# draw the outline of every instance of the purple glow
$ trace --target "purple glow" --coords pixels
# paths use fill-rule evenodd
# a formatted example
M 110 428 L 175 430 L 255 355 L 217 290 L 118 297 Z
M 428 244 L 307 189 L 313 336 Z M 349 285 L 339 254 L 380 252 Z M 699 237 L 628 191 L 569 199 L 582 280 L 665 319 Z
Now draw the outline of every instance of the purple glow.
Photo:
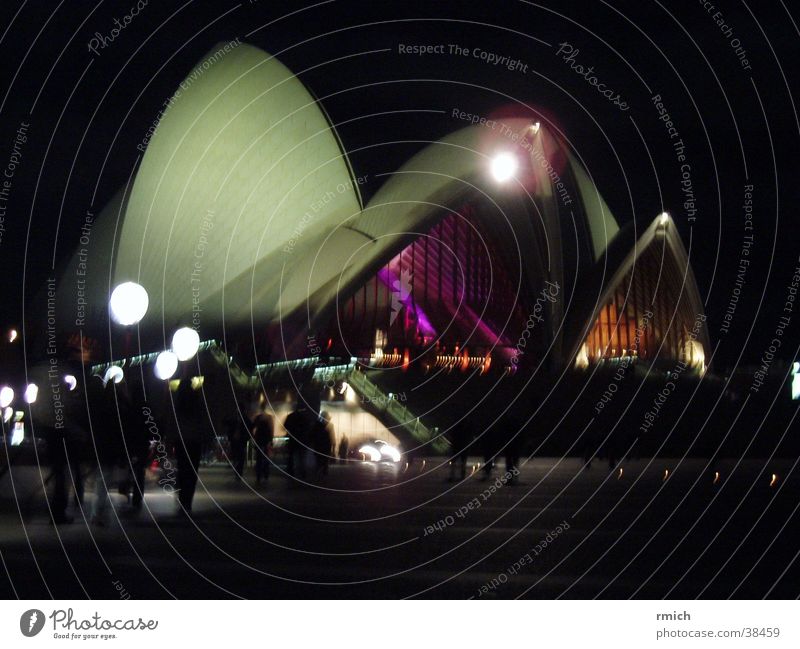
M 407 292 L 399 289 L 401 282 L 400 276 L 388 267 L 382 267 L 378 272 L 378 277 L 382 283 L 390 289 L 402 305 L 411 312 L 415 316 L 419 329 L 423 336 L 436 336 L 436 331 L 423 309 L 414 303 L 412 296 L 411 291 Z M 391 261 L 390 263 L 395 263 L 397 259 Z
M 468 306 L 464 302 L 459 306 L 459 311 L 465 313 L 459 319 L 463 321 L 474 322 L 476 330 L 488 341 L 488 344 L 495 348 L 495 352 L 502 357 L 508 359 L 513 355 L 513 351 L 510 347 L 510 342 L 507 337 L 497 333 Z

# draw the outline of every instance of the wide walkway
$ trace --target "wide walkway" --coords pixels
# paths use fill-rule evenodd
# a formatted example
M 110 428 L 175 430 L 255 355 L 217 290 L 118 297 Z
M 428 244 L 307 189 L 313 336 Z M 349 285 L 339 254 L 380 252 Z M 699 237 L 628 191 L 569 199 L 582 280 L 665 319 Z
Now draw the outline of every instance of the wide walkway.
M 410 467 L 356 463 L 332 466 L 329 476 L 318 486 L 293 485 L 284 476 L 274 473 L 265 487 L 239 483 L 225 467 L 201 468 L 193 518 L 176 515 L 173 497 L 159 490 L 152 477 L 144 511 L 133 516 L 117 494 L 111 524 L 103 529 L 87 525 L 78 510 L 75 524 L 55 528 L 47 523 L 47 512 L 32 483 L 38 480 L 32 467 L 13 469 L 24 510 L 17 512 L 8 475 L 0 481 L 0 553 L 0 593 L 3 597 L 110 598 L 176 598 L 397 597 L 515 598 L 797 597 L 800 592 L 798 561 L 798 481 L 789 462 L 723 462 L 712 469 L 702 461 L 640 460 L 623 464 L 621 474 L 597 460 L 588 472 L 574 459 L 537 458 L 523 466 L 518 485 L 481 480 L 479 471 L 460 484 L 449 483 L 441 459 L 429 458 Z M 503 476 L 502 461 L 493 477 Z

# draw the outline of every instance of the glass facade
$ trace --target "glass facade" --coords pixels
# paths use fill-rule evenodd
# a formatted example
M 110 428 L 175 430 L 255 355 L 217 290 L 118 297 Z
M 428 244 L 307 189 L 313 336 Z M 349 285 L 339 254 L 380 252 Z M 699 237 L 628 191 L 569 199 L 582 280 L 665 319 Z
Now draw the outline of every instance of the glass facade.
M 705 356 L 702 344 L 697 340 L 699 329 L 705 319 L 703 314 L 694 312 L 688 296 L 689 268 L 682 269 L 663 238 L 656 237 L 653 242 L 640 252 L 629 270 L 617 284 L 599 311 L 579 353 L 577 364 L 582 365 L 605 360 L 631 357 L 649 360 L 683 361 L 700 371 L 704 369 Z
M 338 328 L 344 344 L 353 356 L 366 356 L 378 350 L 383 353 L 385 363 L 405 363 L 403 348 L 414 350 L 413 357 L 434 350 L 437 354 L 462 357 L 466 348 L 469 356 L 482 359 L 494 349 L 511 346 L 510 331 L 522 331 L 525 319 L 520 281 L 507 269 L 490 237 L 480 231 L 468 204 L 456 213 L 451 213 L 405 247 L 338 308 Z M 465 361 L 472 367 L 478 362 Z

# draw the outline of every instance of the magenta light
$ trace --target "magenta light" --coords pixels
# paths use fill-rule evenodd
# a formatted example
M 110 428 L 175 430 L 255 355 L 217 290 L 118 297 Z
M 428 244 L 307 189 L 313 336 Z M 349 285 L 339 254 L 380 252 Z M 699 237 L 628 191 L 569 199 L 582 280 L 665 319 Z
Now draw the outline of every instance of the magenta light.
M 399 298 L 404 307 L 408 309 L 414 314 L 420 330 L 424 336 L 436 336 L 436 331 L 429 319 L 421 307 L 415 304 L 411 294 L 407 295 Z M 396 290 L 396 283 L 399 283 L 400 277 L 388 267 L 382 267 L 378 273 L 378 278 L 392 291 Z

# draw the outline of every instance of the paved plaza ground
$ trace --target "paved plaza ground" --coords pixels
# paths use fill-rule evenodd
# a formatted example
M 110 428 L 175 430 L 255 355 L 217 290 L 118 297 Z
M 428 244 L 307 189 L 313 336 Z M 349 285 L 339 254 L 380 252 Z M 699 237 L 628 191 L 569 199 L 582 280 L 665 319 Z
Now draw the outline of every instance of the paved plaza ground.
M 483 481 L 472 457 L 465 482 L 448 483 L 446 460 L 430 457 L 411 466 L 354 462 L 335 466 L 319 485 L 296 485 L 275 471 L 266 485 L 256 486 L 250 474 L 244 485 L 224 466 L 202 467 L 192 518 L 176 513 L 174 497 L 161 491 L 151 475 L 145 510 L 133 515 L 119 494 L 108 527 L 87 525 L 93 497 L 87 490 L 85 517 L 79 509 L 72 525 L 50 526 L 36 467 L 12 467 L 19 511 L 8 473 L 0 482 L 2 509 L 0 513 L 0 593 L 3 597 L 44 598 L 155 598 L 403 598 L 592 598 L 797 597 L 800 592 L 798 577 L 798 479 L 790 461 L 722 461 L 712 468 L 703 460 L 658 459 L 629 461 L 612 471 L 599 460 L 587 471 L 577 459 L 537 458 L 525 463 L 516 486 L 494 480 L 506 472 L 501 462 L 490 481 Z

